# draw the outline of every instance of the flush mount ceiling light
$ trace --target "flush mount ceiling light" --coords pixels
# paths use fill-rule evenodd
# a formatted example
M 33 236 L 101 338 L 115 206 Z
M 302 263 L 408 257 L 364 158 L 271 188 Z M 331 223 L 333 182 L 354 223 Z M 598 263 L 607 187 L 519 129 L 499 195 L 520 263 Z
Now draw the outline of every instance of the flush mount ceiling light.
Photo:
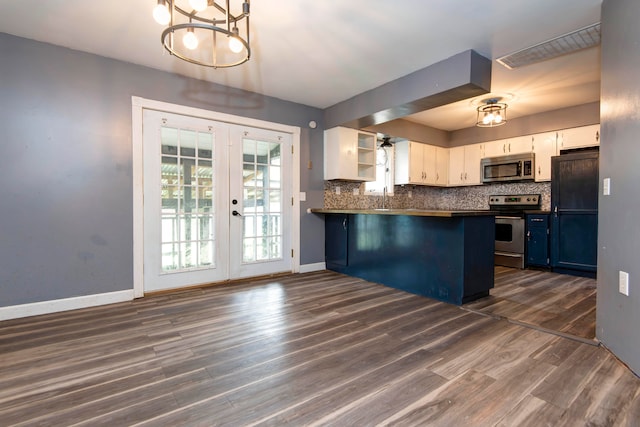
M 231 10 L 231 0 L 222 1 L 216 0 L 158 0 L 153 12 L 153 18 L 160 24 L 166 26 L 161 35 L 161 42 L 166 50 L 182 60 L 199 65 L 216 68 L 227 68 L 239 65 L 248 61 L 251 55 L 249 32 L 249 0 L 240 1 L 234 0 L 238 4 L 236 15 Z
M 500 102 L 502 98 L 491 98 L 482 100 L 483 104 L 477 107 L 477 115 L 476 126 L 481 127 L 494 127 L 506 124 L 507 119 L 507 115 L 506 113 L 508 105 L 505 103 Z

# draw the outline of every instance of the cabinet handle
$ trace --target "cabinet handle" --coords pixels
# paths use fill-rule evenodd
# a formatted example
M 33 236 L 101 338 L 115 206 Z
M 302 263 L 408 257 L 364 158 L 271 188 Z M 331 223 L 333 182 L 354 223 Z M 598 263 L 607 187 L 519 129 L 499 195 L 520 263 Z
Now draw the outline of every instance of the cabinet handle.
M 527 233 L 527 238 L 529 241 L 531 237 L 531 233 L 529 230 Z
M 342 225 L 344 230 L 347 230 L 347 220 L 346 216 L 343 220 Z
M 510 142 L 508 145 L 508 152 L 510 152 Z
M 460 179 L 462 182 L 463 178 L 463 174 L 461 171 Z
M 506 151 L 506 144 L 503 144 L 503 153 L 507 152 Z
M 464 179 L 467 180 L 467 174 L 465 171 L 464 175 Z
M 557 218 L 558 214 L 558 209 L 557 204 L 554 208 L 554 214 Z
M 541 168 L 539 165 L 538 172 L 539 176 L 541 173 Z

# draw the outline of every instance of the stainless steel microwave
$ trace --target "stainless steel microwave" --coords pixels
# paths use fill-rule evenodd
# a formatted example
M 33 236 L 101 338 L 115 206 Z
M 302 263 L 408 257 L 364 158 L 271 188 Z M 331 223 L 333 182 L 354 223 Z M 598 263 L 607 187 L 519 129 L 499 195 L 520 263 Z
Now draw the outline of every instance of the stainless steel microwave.
M 481 175 L 483 183 L 514 181 L 533 180 L 535 176 L 535 160 L 534 153 L 525 153 L 521 154 L 486 158 L 481 160 Z

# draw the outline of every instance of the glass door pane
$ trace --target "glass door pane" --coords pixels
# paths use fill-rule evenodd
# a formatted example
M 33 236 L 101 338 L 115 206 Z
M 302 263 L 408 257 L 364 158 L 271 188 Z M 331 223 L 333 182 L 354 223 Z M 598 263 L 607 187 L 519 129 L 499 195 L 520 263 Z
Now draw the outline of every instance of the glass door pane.
M 280 174 L 281 154 L 281 143 L 262 141 L 243 137 L 242 145 L 243 149 L 243 219 L 244 223 L 242 261 L 248 263 L 282 258 L 282 231 L 279 225 L 282 219 L 283 203 Z
M 214 153 L 214 133 L 163 126 L 160 130 L 161 148 L 161 166 L 160 175 L 162 214 L 162 228 L 161 232 L 162 250 L 162 272 L 173 272 L 206 267 L 215 267 L 215 232 L 212 226 L 215 222 L 214 196 L 216 189 L 212 165 Z

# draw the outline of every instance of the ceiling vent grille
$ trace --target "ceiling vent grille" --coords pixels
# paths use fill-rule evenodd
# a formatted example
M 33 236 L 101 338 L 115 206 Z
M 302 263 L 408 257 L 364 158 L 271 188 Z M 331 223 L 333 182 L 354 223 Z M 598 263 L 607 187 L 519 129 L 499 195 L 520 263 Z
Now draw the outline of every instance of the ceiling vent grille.
M 596 46 L 600 44 L 600 23 L 596 23 L 589 26 L 527 48 L 515 52 L 497 59 L 499 63 L 510 69 L 518 68 L 547 60 L 588 48 Z

